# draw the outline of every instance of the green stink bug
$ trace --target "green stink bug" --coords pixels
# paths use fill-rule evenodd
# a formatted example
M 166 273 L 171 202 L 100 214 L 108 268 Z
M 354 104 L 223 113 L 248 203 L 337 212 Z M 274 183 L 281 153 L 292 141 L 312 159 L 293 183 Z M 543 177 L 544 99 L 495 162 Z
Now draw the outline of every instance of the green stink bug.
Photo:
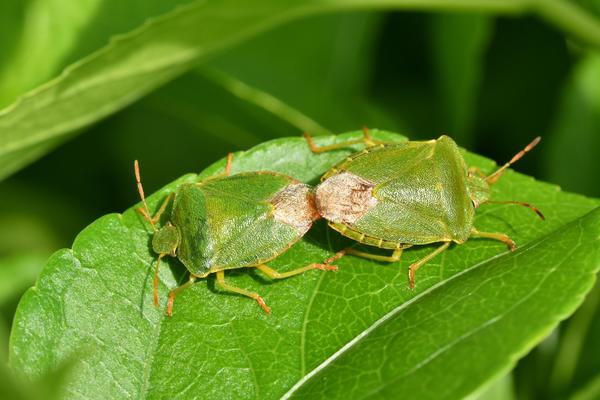
M 506 169 L 534 147 L 541 138 L 536 138 L 508 162 L 487 177 L 476 168 L 468 168 L 455 142 L 447 136 L 427 141 L 411 141 L 395 144 L 388 144 L 373 140 L 365 127 L 363 139 L 321 147 L 316 146 L 308 133 L 305 137 L 312 151 L 316 153 L 333 150 L 352 144 L 363 142 L 368 146 L 362 151 L 354 154 L 332 168 L 323 176 L 316 190 L 315 202 L 320 215 L 326 219 L 331 227 L 343 235 L 361 243 L 393 251 L 391 256 L 376 255 L 350 248 L 340 251 L 326 262 L 332 262 L 347 253 L 380 261 L 399 261 L 403 249 L 416 245 L 424 245 L 441 242 L 441 246 L 409 267 L 409 286 L 414 288 L 415 272 L 428 261 L 448 248 L 451 243 L 461 244 L 472 237 L 489 238 L 504 242 L 512 252 L 517 246 L 506 234 L 500 233 L 481 232 L 474 228 L 475 210 L 484 203 L 509 203 L 522 205 L 532 209 L 544 220 L 540 210 L 528 204 L 514 201 L 502 202 L 490 200 L 490 187 L 499 179 Z
M 182 184 L 167 197 L 155 215 L 151 217 L 145 198 L 137 160 L 133 163 L 138 190 L 144 207 L 136 209 L 153 228 L 152 249 L 158 256 L 154 277 L 154 303 L 158 308 L 158 273 L 161 259 L 165 256 L 177 257 L 191 274 L 188 282 L 170 292 L 167 304 L 167 314 L 171 317 L 174 299 L 178 293 L 192 285 L 197 278 L 202 278 L 216 272 L 217 283 L 225 290 L 255 299 L 266 313 L 271 311 L 259 294 L 227 284 L 224 279 L 224 270 L 248 267 L 255 267 L 273 279 L 282 279 L 314 269 L 337 270 L 334 265 L 315 263 L 283 273 L 278 273 L 266 265 L 301 239 L 319 216 L 314 206 L 314 196 L 310 187 L 286 175 L 267 171 L 247 172 L 230 176 L 232 154 L 228 154 L 225 172 L 199 182 Z M 158 229 L 157 223 L 173 199 L 169 222 Z

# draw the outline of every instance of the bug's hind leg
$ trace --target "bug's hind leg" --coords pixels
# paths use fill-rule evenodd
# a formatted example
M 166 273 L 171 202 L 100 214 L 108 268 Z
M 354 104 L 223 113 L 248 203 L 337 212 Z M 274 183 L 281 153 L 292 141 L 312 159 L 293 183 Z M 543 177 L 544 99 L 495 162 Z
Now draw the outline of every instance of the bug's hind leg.
M 255 300 L 264 311 L 268 314 L 270 313 L 270 308 L 266 304 L 260 295 L 254 292 L 252 292 L 233 286 L 225 282 L 224 277 L 224 271 L 222 270 L 216 272 L 217 281 L 221 288 L 227 291 L 240 294 L 251 298 Z
M 487 238 L 497 240 L 502 242 L 506 244 L 510 251 L 515 251 L 517 247 L 514 241 L 507 236 L 506 234 L 500 233 L 481 232 L 473 228 L 471 232 L 471 237 L 480 238 Z
M 409 285 L 411 289 L 414 289 L 415 283 L 415 274 L 418 269 L 434 257 L 442 252 L 448 248 L 451 242 L 445 242 L 445 243 L 426 256 L 414 263 L 409 266 Z
M 357 250 L 353 248 L 349 247 L 338 252 L 332 257 L 325 261 L 325 264 L 329 264 L 339 259 L 345 255 L 349 254 L 364 258 L 378 261 L 389 262 L 395 262 L 399 261 L 402 253 L 402 249 L 395 249 L 391 256 L 387 256 L 374 254 Z
M 301 274 L 310 270 L 317 269 L 322 270 L 337 271 L 337 266 L 328 264 L 326 263 L 322 264 L 318 263 L 314 263 L 309 265 L 295 269 L 294 270 L 282 273 L 278 272 L 264 264 L 256 266 L 256 268 L 263 272 L 272 279 L 282 279 L 290 277 L 296 275 Z
M 169 294 L 167 305 L 167 314 L 170 318 L 172 315 L 172 310 L 175 297 L 182 291 L 192 286 L 197 278 L 193 275 L 190 275 L 188 282 L 171 291 Z

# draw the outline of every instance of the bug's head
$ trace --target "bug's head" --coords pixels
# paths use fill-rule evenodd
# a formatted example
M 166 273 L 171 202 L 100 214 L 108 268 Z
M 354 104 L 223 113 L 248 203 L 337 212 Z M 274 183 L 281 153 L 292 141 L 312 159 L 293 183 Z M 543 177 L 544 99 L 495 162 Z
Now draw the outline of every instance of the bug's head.
M 485 203 L 508 204 L 514 204 L 526 207 L 533 211 L 543 220 L 545 219 L 544 215 L 535 207 L 527 203 L 516 201 L 498 201 L 490 199 L 490 186 L 496 183 L 506 170 L 534 147 L 538 144 L 541 138 L 538 136 L 522 150 L 518 153 L 508 162 L 503 165 L 489 176 L 485 176 L 476 168 L 469 168 L 467 178 L 467 189 L 473 205 L 476 208 Z
M 154 252 L 158 254 L 166 254 L 175 257 L 176 255 L 176 251 L 179 245 L 180 241 L 180 234 L 178 229 L 170 223 L 167 223 L 166 225 L 158 229 L 154 234 L 152 240 L 152 247 Z
M 173 199 L 173 193 L 169 194 L 161 207 L 153 217 L 150 216 L 150 210 L 146 202 L 139 171 L 139 165 L 137 160 L 134 161 L 134 170 L 139 194 L 142 201 L 143 207 L 136 209 L 151 226 L 154 231 L 152 239 L 152 247 L 154 252 L 160 255 L 159 259 L 164 255 L 176 256 L 176 251 L 180 242 L 180 234 L 178 229 L 169 222 L 161 228 L 156 228 L 161 215 L 165 210 L 170 201 Z

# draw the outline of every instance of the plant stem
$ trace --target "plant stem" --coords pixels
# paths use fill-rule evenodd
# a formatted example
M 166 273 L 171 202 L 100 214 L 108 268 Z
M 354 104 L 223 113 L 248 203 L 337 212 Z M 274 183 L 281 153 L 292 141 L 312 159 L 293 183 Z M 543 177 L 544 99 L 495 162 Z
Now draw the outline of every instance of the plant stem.
M 535 2 L 535 7 L 538 14 L 549 22 L 555 25 L 566 32 L 586 43 L 600 48 L 600 21 L 575 3 L 564 0 L 545 0 Z

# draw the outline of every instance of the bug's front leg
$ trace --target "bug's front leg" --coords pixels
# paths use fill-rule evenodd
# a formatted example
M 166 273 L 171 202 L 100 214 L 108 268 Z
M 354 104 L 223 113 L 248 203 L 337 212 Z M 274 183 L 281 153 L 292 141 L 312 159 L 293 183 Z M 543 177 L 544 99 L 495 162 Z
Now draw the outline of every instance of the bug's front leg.
M 169 294 L 167 305 L 167 314 L 170 318 L 172 316 L 172 312 L 174 300 L 178 293 L 188 288 L 194 284 L 197 277 L 193 275 L 190 275 L 189 281 L 179 287 L 171 291 Z

